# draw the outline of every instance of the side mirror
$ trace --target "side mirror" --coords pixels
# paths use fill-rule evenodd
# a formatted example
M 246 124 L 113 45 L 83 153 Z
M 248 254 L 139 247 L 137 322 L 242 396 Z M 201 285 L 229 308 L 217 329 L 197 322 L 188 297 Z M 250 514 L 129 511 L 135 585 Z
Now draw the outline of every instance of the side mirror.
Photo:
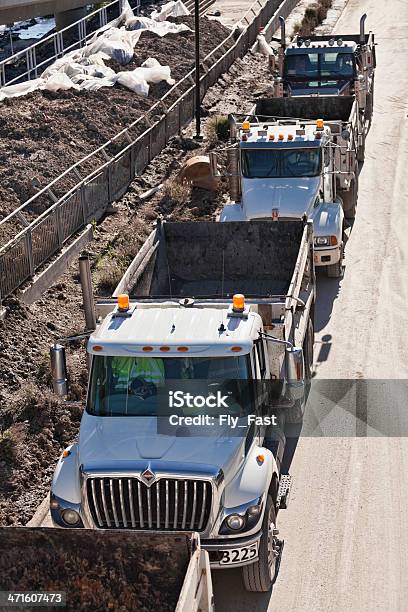
M 341 132 L 341 138 L 344 140 L 349 141 L 351 136 L 350 131 L 346 129 Z
M 286 348 L 286 368 L 287 378 L 288 398 L 293 401 L 302 400 L 304 396 L 304 358 L 303 349 L 295 346 Z
M 50 349 L 51 372 L 52 376 L 53 388 L 55 394 L 61 397 L 67 396 L 68 391 L 67 376 L 65 348 L 59 344 L 54 344 Z

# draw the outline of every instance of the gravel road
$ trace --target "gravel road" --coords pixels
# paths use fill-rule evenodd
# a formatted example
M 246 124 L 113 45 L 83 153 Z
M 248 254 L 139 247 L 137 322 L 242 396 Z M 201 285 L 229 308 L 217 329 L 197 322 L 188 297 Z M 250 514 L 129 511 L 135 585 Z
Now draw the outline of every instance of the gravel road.
M 408 442 L 406 438 L 350 437 L 301 437 L 293 459 L 291 470 L 294 481 L 289 509 L 281 514 L 279 528 L 285 544 L 279 575 L 272 594 L 254 595 L 245 593 L 240 585 L 239 571 L 215 573 L 216 612 L 262 611 L 343 612 L 399 612 L 407 609 L 408 583 L 406 579 L 408 568 L 408 522 L 406 510 L 408 503 Z M 374 119 L 366 144 L 366 160 L 361 170 L 359 198 L 356 220 L 346 247 L 346 271 L 343 281 L 319 277 L 316 322 L 315 368 L 317 379 L 360 378 L 407 378 L 408 364 L 406 343 L 408 280 L 406 269 L 408 254 L 408 221 L 402 210 L 408 201 L 408 187 L 404 175 L 408 162 L 408 43 L 406 35 L 408 24 L 408 5 L 405 0 L 391 0 L 385 5 L 377 0 L 350 0 L 336 26 L 337 33 L 357 31 L 359 18 L 364 11 L 368 14 L 367 27 L 375 32 L 378 44 Z M 346 398 L 338 412 L 339 424 L 353 413 L 353 401 Z M 379 394 L 371 393 L 367 408 L 368 415 L 384 406 Z M 320 409 L 331 409 L 330 393 L 335 384 L 326 381 L 328 398 Z M 367 434 L 360 421 L 350 418 L 356 434 Z M 314 412 L 316 405 L 310 397 L 308 409 Z

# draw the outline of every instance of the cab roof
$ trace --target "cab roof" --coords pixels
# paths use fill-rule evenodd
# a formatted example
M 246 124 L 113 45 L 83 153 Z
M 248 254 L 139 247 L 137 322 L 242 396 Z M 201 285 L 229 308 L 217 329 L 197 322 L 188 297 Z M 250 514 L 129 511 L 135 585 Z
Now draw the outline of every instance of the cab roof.
M 118 356 L 141 355 L 147 356 L 158 355 L 162 357 L 179 356 L 235 356 L 249 353 L 258 335 L 262 320 L 257 313 L 246 311 L 243 317 L 229 316 L 228 309 L 169 307 L 145 308 L 131 305 L 129 313 L 125 316 L 115 310 L 107 316 L 89 339 L 87 350 L 90 354 Z M 179 347 L 185 347 L 189 350 L 180 352 Z M 233 346 L 242 349 L 231 352 Z M 143 347 L 149 347 L 148 351 L 143 351 Z M 166 346 L 164 350 L 159 349 Z
M 330 128 L 326 127 L 321 131 L 317 139 L 316 136 L 316 121 L 308 123 L 299 121 L 290 125 L 280 125 L 275 123 L 267 124 L 251 124 L 249 132 L 240 130 L 240 146 L 243 148 L 251 148 L 255 142 L 261 148 L 279 147 L 284 148 L 309 147 L 319 147 L 325 144 L 330 137 Z M 241 139 L 245 133 L 246 139 Z

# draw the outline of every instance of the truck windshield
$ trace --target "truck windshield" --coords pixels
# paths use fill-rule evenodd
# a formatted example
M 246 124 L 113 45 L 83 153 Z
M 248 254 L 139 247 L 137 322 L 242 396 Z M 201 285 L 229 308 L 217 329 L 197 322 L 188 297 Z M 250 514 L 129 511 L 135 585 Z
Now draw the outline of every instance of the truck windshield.
M 150 357 L 94 356 L 87 405 L 88 413 L 98 416 L 161 416 L 175 413 L 171 400 L 176 390 L 194 395 L 216 396 L 218 391 L 227 396 L 228 412 L 237 413 L 246 413 L 249 408 L 246 403 L 250 367 L 248 356 L 202 358 L 196 357 L 170 358 Z M 189 408 L 187 414 L 193 413 L 202 414 L 207 409 L 203 406 L 195 408 Z
M 290 54 L 285 57 L 284 70 L 284 78 L 290 81 L 300 79 L 309 81 L 310 80 L 332 79 L 336 80 L 349 79 L 353 78 L 355 74 L 355 66 L 353 54 L 340 52 L 330 51 L 331 52 L 319 53 Z
M 302 177 L 312 177 L 320 174 L 321 164 L 321 152 L 319 148 L 301 149 L 242 149 L 242 173 L 245 178 L 279 178 Z

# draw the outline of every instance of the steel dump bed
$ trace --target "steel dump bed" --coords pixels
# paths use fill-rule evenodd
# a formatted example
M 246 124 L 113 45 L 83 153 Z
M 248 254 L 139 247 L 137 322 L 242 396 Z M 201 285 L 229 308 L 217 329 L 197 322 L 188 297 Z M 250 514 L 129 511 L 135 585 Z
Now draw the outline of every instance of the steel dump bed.
M 263 98 L 257 101 L 251 112 L 260 121 L 267 121 L 284 119 L 289 118 L 297 118 L 309 120 L 323 119 L 327 121 L 337 121 L 348 122 L 352 121 L 356 106 L 355 98 L 351 96 L 340 96 L 336 97 L 332 96 L 317 96 L 314 97 Z
M 163 612 L 190 612 L 200 606 L 211 611 L 211 582 L 207 582 L 210 573 L 207 553 L 200 548 L 198 535 L 191 532 L 179 533 L 160 533 L 105 530 L 1 527 L 0 532 L 0 591 L 45 591 L 50 593 L 65 592 L 67 610 L 89 610 L 94 612 L 109 610 L 159 610 Z M 49 602 L 40 609 L 60 609 Z M 23 608 L 31 609 L 30 603 L 26 602 Z
M 300 220 L 274 222 L 267 220 L 260 221 L 222 223 L 210 222 L 169 222 L 159 223 L 143 246 L 115 291 L 114 296 L 127 291 L 132 298 L 220 298 L 229 296 L 236 292 L 243 292 L 248 298 L 286 296 L 291 285 L 299 275 L 303 276 L 306 258 L 311 257 L 310 240 L 304 223 Z

